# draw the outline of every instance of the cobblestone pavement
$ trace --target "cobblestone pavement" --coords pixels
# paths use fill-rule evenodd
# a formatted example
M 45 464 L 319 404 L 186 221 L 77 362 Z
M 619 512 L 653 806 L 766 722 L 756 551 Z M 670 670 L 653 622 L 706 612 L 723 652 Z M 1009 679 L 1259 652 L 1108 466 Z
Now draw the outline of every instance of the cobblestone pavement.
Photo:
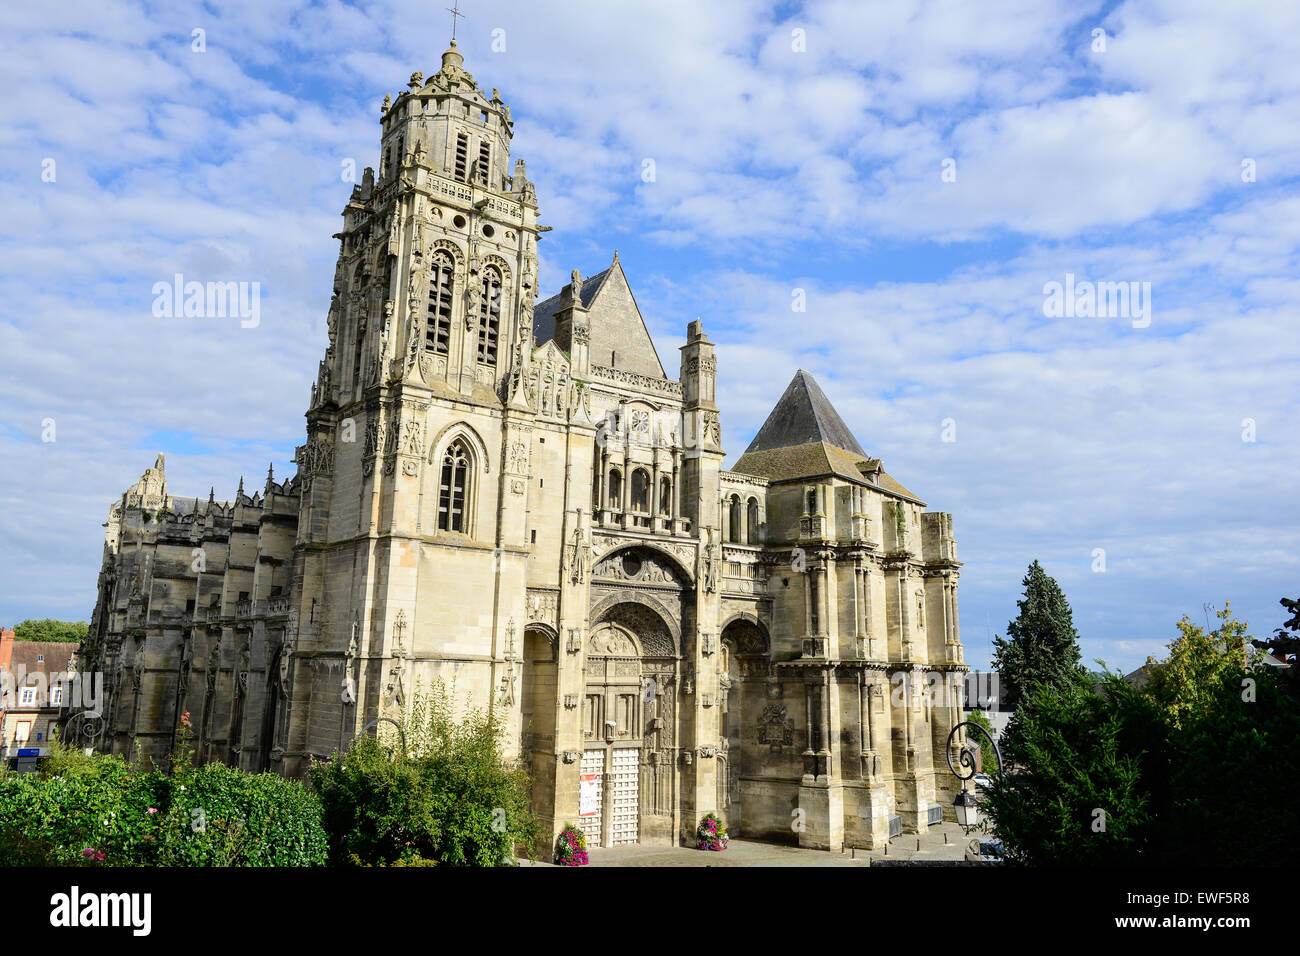
M 869 866 L 872 860 L 963 861 L 966 846 L 970 839 L 956 823 L 944 823 L 929 829 L 919 840 L 916 835 L 904 835 L 891 840 L 887 851 L 850 850 L 827 852 L 733 838 L 727 850 L 719 852 L 700 851 L 692 848 L 634 845 L 610 848 L 593 848 L 589 850 L 590 866 L 670 867 L 817 866 Z

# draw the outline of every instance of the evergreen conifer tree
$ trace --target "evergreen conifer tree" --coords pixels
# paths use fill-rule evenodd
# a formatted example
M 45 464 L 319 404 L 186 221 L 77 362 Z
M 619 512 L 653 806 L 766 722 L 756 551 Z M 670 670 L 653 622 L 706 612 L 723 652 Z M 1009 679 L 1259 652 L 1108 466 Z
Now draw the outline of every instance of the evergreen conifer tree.
M 1014 757 L 1020 722 L 1019 708 L 1036 684 L 1061 689 L 1084 679 L 1084 672 L 1080 664 L 1081 653 L 1069 603 L 1057 582 L 1034 560 L 1023 580 L 1024 598 L 1018 602 L 1018 617 L 1007 625 L 1007 638 L 994 637 L 993 665 L 999 676 L 999 696 L 1002 701 L 1018 710 L 1010 720 L 1004 739 L 1004 755 Z

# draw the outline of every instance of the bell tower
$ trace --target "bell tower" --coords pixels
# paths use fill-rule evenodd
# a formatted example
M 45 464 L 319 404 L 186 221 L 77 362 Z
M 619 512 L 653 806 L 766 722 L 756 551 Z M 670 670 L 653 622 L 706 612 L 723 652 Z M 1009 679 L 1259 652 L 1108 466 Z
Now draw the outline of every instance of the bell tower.
M 455 679 L 478 698 L 515 706 L 513 661 L 522 632 L 532 414 L 520 397 L 526 364 L 532 359 L 539 228 L 536 194 L 522 159 L 511 159 L 512 118 L 499 93 L 480 90 L 453 39 L 433 76 L 413 72 L 405 89 L 382 100 L 378 170 L 367 168 L 346 204 L 328 322 L 329 342 L 307 409 L 308 442 L 298 450 L 299 474 L 303 478 L 296 575 L 299 606 L 307 609 L 301 650 L 337 659 L 338 680 L 356 685 L 355 701 L 343 703 L 339 736 L 406 705 L 416 680 Z M 337 744 L 305 727 L 307 749 Z M 454 669 L 467 659 L 474 661 L 469 674 Z M 451 605 L 467 609 L 454 621 Z
M 421 72 L 412 73 L 405 92 L 383 98 L 379 171 L 367 170 L 346 206 L 330 321 L 330 346 L 317 383 L 320 400 L 356 401 L 372 386 L 412 383 L 485 399 L 485 388 L 504 401 L 527 356 L 537 273 L 538 204 L 522 158 L 510 168 L 511 112 L 494 88 L 488 97 L 463 68 L 463 58 L 454 42 L 443 54 L 441 69 L 427 80 Z

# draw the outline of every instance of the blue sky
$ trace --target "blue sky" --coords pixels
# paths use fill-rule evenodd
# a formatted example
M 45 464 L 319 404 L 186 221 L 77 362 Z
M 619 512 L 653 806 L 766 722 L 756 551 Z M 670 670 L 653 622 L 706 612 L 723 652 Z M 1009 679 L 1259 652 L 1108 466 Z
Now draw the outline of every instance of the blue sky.
M 1300 7 L 1290 3 L 1032 0 L 845 2 L 466 2 L 459 37 L 468 70 L 512 105 L 515 155 L 526 158 L 549 232 L 541 245 L 543 294 L 606 266 L 617 248 L 667 368 L 674 369 L 686 322 L 699 316 L 718 345 L 725 445 L 735 461 L 798 366 L 812 371 L 865 448 L 934 509 L 953 512 L 963 568 L 959 613 L 971 663 L 987 664 L 989 635 L 1005 631 L 1028 563 L 1038 557 L 1071 599 L 1085 654 L 1130 669 L 1173 639 L 1176 619 L 1230 599 L 1259 635 L 1281 624 L 1280 597 L 1298 593 L 1297 391 L 1300 231 Z M 442 3 L 107 2 L 0 8 L 0 170 L 7 208 L 0 230 L 0 454 L 0 621 L 90 615 L 108 505 L 163 450 L 172 493 L 231 495 L 242 473 L 255 488 L 272 460 L 287 475 L 325 333 L 347 164 L 376 164 L 379 104 L 416 70 L 436 71 L 450 28 Z M 179 272 L 192 279 L 261 282 L 261 324 L 152 316 L 152 285 Z M 1151 283 L 1151 322 L 1044 315 L 1044 285 L 1069 273 L 1081 280 Z

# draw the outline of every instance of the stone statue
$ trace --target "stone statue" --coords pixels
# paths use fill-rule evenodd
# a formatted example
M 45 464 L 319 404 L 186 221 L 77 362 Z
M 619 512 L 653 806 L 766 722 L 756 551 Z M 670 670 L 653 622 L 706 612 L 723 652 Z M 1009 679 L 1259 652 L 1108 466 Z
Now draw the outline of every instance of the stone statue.
M 716 571 L 714 558 L 713 529 L 709 526 L 706 530 L 706 539 L 703 549 L 703 570 L 704 588 L 707 593 L 716 590 Z
M 586 550 L 584 545 L 582 527 L 575 528 L 570 560 L 570 565 L 573 583 L 581 583 L 585 580 L 586 566 Z

